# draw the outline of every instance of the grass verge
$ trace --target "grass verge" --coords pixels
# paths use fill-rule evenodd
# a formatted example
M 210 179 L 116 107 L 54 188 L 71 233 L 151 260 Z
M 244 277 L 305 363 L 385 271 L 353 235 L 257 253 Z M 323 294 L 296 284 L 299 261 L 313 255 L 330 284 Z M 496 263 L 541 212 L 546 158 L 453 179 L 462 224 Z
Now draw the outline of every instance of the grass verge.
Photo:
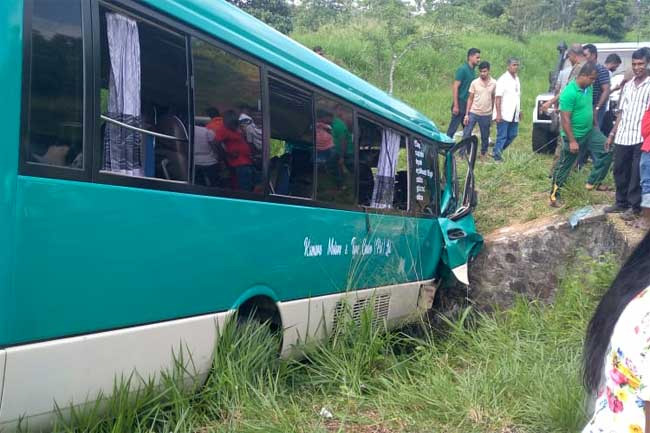
M 513 309 L 488 315 L 468 312 L 456 321 L 447 321 L 442 333 L 429 331 L 418 337 L 373 326 L 370 314 L 363 315 L 359 325 L 347 320 L 326 344 L 305 348 L 305 360 L 281 360 L 276 357 L 278 343 L 265 327 L 247 325 L 242 328 L 231 323 L 223 329 L 216 350 L 214 368 L 206 384 L 185 389 L 180 386 L 184 362 L 180 362 L 178 371 L 164 376 L 162 386 L 157 388 L 150 382 L 138 393 L 129 395 L 127 382 L 116 385 L 114 396 L 104 402 L 109 411 L 95 411 L 96 407 L 76 412 L 70 421 L 59 420 L 56 431 L 75 432 L 352 432 L 576 432 L 584 422 L 583 393 L 579 380 L 579 367 L 584 329 L 599 296 L 615 275 L 616 265 L 612 260 L 593 261 L 582 258 L 564 279 L 553 305 L 521 301 Z

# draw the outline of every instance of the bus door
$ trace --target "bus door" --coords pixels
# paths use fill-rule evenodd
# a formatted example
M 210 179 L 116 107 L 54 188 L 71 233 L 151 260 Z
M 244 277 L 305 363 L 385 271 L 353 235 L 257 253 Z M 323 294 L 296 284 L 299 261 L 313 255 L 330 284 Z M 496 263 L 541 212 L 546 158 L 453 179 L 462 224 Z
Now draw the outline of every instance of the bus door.
M 478 144 L 478 139 L 474 135 L 454 144 L 440 148 L 440 152 L 443 156 L 444 164 L 441 168 L 441 176 L 440 215 L 438 219 L 445 245 L 441 258 L 445 267 L 453 273 L 457 280 L 464 284 L 469 284 L 468 275 L 468 262 L 474 259 L 482 247 L 483 239 L 477 232 L 472 212 L 477 203 L 473 170 L 477 156 Z

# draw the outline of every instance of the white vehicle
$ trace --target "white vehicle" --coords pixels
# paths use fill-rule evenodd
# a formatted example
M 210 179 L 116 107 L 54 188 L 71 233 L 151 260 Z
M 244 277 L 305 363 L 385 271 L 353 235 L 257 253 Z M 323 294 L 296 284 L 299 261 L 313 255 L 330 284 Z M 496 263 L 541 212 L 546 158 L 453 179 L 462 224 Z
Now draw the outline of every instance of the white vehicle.
M 558 117 L 552 109 L 544 113 L 540 107 L 553 97 L 555 85 L 560 71 L 571 66 L 570 62 L 566 54 L 567 46 L 563 41 L 557 48 L 559 52 L 558 62 L 555 70 L 549 74 L 549 88 L 548 92 L 540 94 L 536 97 L 533 113 L 532 151 L 540 153 L 554 153 L 559 135 L 559 124 Z M 624 72 L 631 68 L 631 58 L 634 51 L 642 47 L 650 47 L 650 42 L 627 42 L 623 43 L 594 43 L 598 50 L 598 62 L 604 64 L 605 59 L 611 54 L 618 54 L 622 61 L 621 65 L 612 73 L 612 87 L 616 87 L 623 80 Z M 608 110 L 614 110 L 621 91 L 617 91 L 611 94 L 609 99 Z

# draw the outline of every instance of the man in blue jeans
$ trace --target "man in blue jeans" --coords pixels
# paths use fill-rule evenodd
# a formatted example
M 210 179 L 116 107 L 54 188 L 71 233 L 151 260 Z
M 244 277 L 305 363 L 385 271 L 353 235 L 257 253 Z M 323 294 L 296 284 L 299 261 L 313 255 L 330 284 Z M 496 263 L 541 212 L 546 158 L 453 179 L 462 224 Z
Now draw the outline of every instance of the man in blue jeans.
M 452 93 L 453 97 L 452 102 L 450 123 L 446 134 L 452 139 L 458 127 L 462 125 L 463 119 L 466 112 L 466 106 L 469 93 L 469 87 L 471 83 L 475 78 L 474 68 L 480 63 L 480 50 L 476 48 L 470 48 L 467 53 L 467 61 L 457 69 L 452 86 Z
M 479 63 L 479 78 L 473 80 L 469 88 L 469 95 L 466 112 L 463 122 L 465 126 L 463 133 L 463 139 L 471 136 L 474 127 L 478 122 L 481 138 L 481 157 L 485 156 L 488 150 L 490 127 L 492 120 L 496 82 L 490 75 L 490 64 L 486 61 Z
M 495 112 L 494 117 L 497 124 L 497 137 L 494 149 L 493 156 L 494 160 L 498 162 L 502 162 L 502 153 L 512 142 L 516 137 L 518 133 L 518 126 L 521 119 L 520 102 L 521 89 L 518 74 L 519 60 L 511 56 L 507 63 L 507 70 L 497 81 L 495 93 Z

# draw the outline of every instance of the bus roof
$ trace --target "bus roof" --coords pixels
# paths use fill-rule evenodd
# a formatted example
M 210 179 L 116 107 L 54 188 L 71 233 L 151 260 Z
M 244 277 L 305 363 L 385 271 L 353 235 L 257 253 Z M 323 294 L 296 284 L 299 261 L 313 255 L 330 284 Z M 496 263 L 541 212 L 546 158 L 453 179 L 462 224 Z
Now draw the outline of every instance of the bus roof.
M 396 99 L 341 67 L 326 59 L 236 7 L 223 0 L 144 0 L 149 4 L 190 24 L 213 36 L 304 80 L 371 112 L 386 118 L 414 132 L 438 141 L 447 143 L 454 142 L 447 135 L 439 131 L 433 121 L 403 102 Z

